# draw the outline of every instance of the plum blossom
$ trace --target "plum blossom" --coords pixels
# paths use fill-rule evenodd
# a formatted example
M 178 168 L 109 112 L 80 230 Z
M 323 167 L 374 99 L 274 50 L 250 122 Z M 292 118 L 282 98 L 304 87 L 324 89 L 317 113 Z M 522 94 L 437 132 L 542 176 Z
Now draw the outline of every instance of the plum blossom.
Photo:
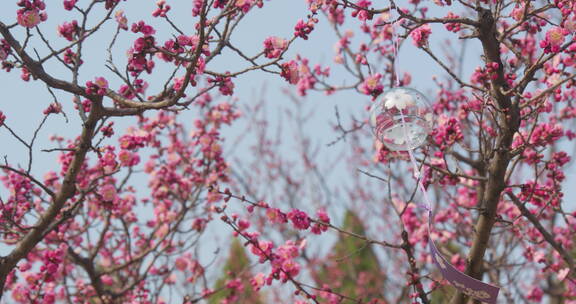
M 73 9 L 76 4 L 77 0 L 64 0 L 63 3 L 65 9 L 69 11 Z
M 27 0 L 21 0 L 16 4 L 22 8 L 17 11 L 17 21 L 19 25 L 29 28 L 32 28 L 39 24 L 39 23 L 47 20 L 47 15 L 44 11 L 46 7 L 45 3 L 41 0 L 33 0 L 35 1 Z
M 412 95 L 409 94 L 409 92 L 403 89 L 395 89 L 385 94 L 383 98 L 385 102 L 385 108 L 390 109 L 395 108 L 401 111 L 408 107 L 415 106 L 415 101 Z
M 413 40 L 413 44 L 418 47 L 422 47 L 428 44 L 428 39 L 431 33 L 431 29 L 429 25 L 425 24 L 412 31 L 411 36 Z
M 302 38 L 306 41 L 308 39 L 308 35 L 311 33 L 314 28 L 314 21 L 310 20 L 306 22 L 304 20 L 300 19 L 297 23 L 294 29 L 294 36 Z
M 231 79 L 231 77 L 222 76 L 218 76 L 213 79 L 208 79 L 209 84 L 210 83 L 214 83 L 218 85 L 220 93 L 225 96 L 229 96 L 233 94 L 235 85 L 234 84 Z M 225 73 L 228 74 L 230 73 Z
M 51 103 L 43 112 L 43 114 L 47 115 L 52 114 L 57 114 L 61 112 L 62 110 L 62 106 L 61 104 L 56 102 L 57 103 Z
M 250 282 L 254 291 L 257 291 L 261 289 L 267 282 L 266 275 L 263 273 L 257 273 L 250 281 Z
M 365 78 L 364 82 L 360 85 L 359 89 L 361 93 L 368 95 L 371 95 L 374 99 L 383 92 L 384 87 L 381 82 L 383 75 L 379 73 L 377 73 Z
M 293 225 L 298 229 L 303 230 L 308 229 L 310 226 L 310 219 L 306 213 L 297 209 L 293 209 L 292 211 L 287 214 L 289 220 L 292 221 Z
M 352 17 L 355 17 L 364 22 L 372 19 L 373 17 L 373 13 L 366 9 L 373 3 L 371 1 L 365 0 L 359 0 L 355 5 L 359 8 L 352 12 Z
M 560 51 L 560 48 L 563 43 L 565 39 L 565 35 L 563 29 L 559 27 L 554 27 L 548 30 L 546 34 L 545 39 L 540 42 L 540 47 L 543 48 L 545 53 L 556 53 Z
M 82 59 L 78 60 L 76 53 L 75 53 L 69 48 L 64 52 L 63 56 L 63 60 L 66 64 L 73 65 L 78 61 L 78 65 L 82 65 L 83 64 L 83 60 Z
M 11 52 L 11 48 L 5 39 L 1 39 L 3 40 L 0 40 L 0 61 L 6 60 L 8 56 Z
M 537 287 L 535 287 L 528 293 L 527 298 L 528 300 L 532 300 L 531 301 L 540 303 L 542 300 L 544 294 L 541 288 Z
M 166 5 L 166 1 L 164 0 L 160 0 L 156 2 L 156 4 L 158 7 L 153 11 L 152 16 L 155 17 L 166 17 L 167 12 L 170 11 L 171 7 L 170 5 Z
M 294 60 L 289 60 L 291 61 L 282 64 L 282 68 L 281 75 L 287 81 L 291 84 L 297 84 L 300 78 L 299 73 L 298 67 L 298 63 Z
M 267 58 L 271 58 L 271 59 L 280 57 L 281 53 L 285 50 L 288 44 L 287 40 L 279 37 L 268 37 L 264 42 L 264 53 L 266 57 Z
M 562 23 L 562 26 L 568 34 L 572 34 L 576 32 L 576 15 L 574 15 L 570 18 L 566 18 Z
M 445 28 L 449 31 L 456 33 L 460 31 L 461 29 L 461 24 L 459 23 L 454 22 L 450 22 L 445 25 Z M 445 18 L 454 19 L 459 18 L 461 17 L 457 15 L 452 12 L 449 12 L 446 16 Z
M 252 7 L 255 3 L 256 4 L 260 7 L 262 6 L 261 2 L 257 2 L 256 0 L 236 0 L 235 6 L 239 8 L 243 13 L 247 13 Z
M 34 27 L 41 22 L 41 16 L 39 11 L 37 10 L 27 10 L 23 12 L 18 14 L 17 20 L 19 24 L 23 26 L 28 28 L 32 28 Z
M 115 14 L 115 19 L 118 24 L 118 27 L 123 30 L 128 30 L 128 24 L 127 26 L 128 21 L 125 15 L 123 10 L 117 10 Z
M 102 96 L 106 95 L 106 91 L 108 88 L 108 84 L 107 80 L 103 77 L 96 77 L 94 81 L 95 82 L 89 81 L 86 84 L 86 93 L 89 94 L 96 94 Z
M 62 37 L 63 37 L 69 41 L 73 41 L 76 35 L 77 36 L 79 32 L 79 29 L 78 24 L 76 20 L 71 21 L 73 22 L 64 22 L 63 24 L 59 25 L 57 29 L 58 31 L 58 35 Z
M 143 21 L 142 20 L 136 23 L 133 23 L 131 27 L 131 31 L 135 33 L 142 33 L 146 37 L 153 35 L 156 33 L 155 29 L 151 26 L 147 24 Z
M 433 137 L 437 145 L 439 145 L 442 150 L 444 150 L 451 146 L 455 143 L 463 139 L 463 135 L 461 129 L 459 121 L 455 117 L 450 117 L 438 126 L 433 132 Z

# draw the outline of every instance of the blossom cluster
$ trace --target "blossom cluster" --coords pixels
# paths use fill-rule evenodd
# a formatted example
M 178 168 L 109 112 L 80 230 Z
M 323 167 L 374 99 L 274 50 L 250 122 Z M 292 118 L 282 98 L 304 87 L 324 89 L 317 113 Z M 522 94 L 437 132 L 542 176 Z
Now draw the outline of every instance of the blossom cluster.
M 47 15 L 45 11 L 46 6 L 43 0 L 18 0 L 17 4 L 20 8 L 17 12 L 17 18 L 18 24 L 24 27 L 28 28 L 32 28 L 39 24 L 39 23 L 47 20 Z

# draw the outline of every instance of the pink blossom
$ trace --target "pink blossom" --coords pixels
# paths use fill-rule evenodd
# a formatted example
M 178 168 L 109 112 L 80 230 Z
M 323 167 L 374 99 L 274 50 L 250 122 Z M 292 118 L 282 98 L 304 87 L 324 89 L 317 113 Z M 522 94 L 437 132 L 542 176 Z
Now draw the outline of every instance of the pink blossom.
M 286 48 L 288 44 L 287 40 L 284 39 L 279 37 L 268 37 L 264 42 L 264 53 L 267 59 L 268 58 L 278 58 Z
M 235 85 L 234 84 L 231 79 L 231 77 L 219 76 L 216 77 L 207 81 L 210 83 L 214 83 L 218 85 L 220 93 L 225 96 L 229 96 L 233 94 Z
M 89 80 L 86 84 L 86 93 L 89 94 L 96 94 L 102 96 L 106 94 L 108 88 L 108 84 L 107 80 L 103 77 L 96 77 L 94 82 L 90 81 Z
M 64 0 L 63 3 L 65 9 L 69 11 L 73 9 L 76 4 L 77 0 Z
M 292 211 L 287 214 L 288 219 L 292 222 L 295 227 L 296 228 L 302 230 L 308 229 L 310 226 L 310 219 L 306 213 L 297 209 L 293 209 Z
M 298 63 L 293 60 L 289 60 L 291 61 L 282 64 L 282 67 L 281 76 L 285 79 L 291 84 L 297 84 L 300 78 L 298 68 Z
M 100 279 L 104 285 L 111 286 L 115 285 L 114 284 L 114 278 L 109 275 L 102 275 L 100 278 Z
M 554 27 L 548 30 L 546 34 L 545 39 L 540 42 L 540 47 L 543 48 L 545 53 L 555 53 L 559 52 L 560 48 L 563 43 L 565 39 L 565 35 L 563 29 L 559 27 Z
M 0 126 L 4 125 L 4 122 L 6 118 L 5 114 L 1 111 L 0 112 Z
M 558 272 L 557 278 L 559 281 L 563 281 L 566 277 L 570 271 L 570 268 L 564 268 Z
M 316 214 L 318 219 L 321 223 L 315 223 L 311 229 L 312 233 L 317 234 L 321 234 L 322 232 L 326 232 L 328 229 L 328 224 L 330 224 L 330 219 L 327 213 L 324 208 L 318 209 Z
M 65 22 L 61 25 L 59 25 L 57 29 L 58 33 L 59 36 L 63 37 L 69 41 L 73 41 L 75 37 L 76 36 L 77 36 L 79 32 L 79 28 L 76 20 L 71 21 L 73 22 Z
M 243 13 L 247 13 L 254 4 L 256 0 L 236 0 L 235 6 L 239 8 Z
M 127 167 L 131 167 L 135 166 L 140 162 L 140 158 L 138 154 L 122 149 L 118 155 L 118 159 L 120 160 L 121 165 Z
M 238 229 L 241 231 L 248 229 L 250 226 L 250 222 L 244 219 L 240 219 L 238 222 Z
M 544 294 L 543 291 L 538 287 L 533 287 L 527 296 L 527 299 L 532 301 L 534 302 L 541 303 Z
M 286 223 L 287 221 L 287 216 L 280 210 L 276 208 L 268 208 L 266 211 L 266 215 L 268 219 L 271 223 Z
M 105 126 L 104 126 L 99 130 L 102 132 L 103 136 L 107 137 L 111 137 L 114 133 L 114 129 L 113 128 L 114 122 L 110 122 Z
M 459 270 L 462 271 L 464 271 L 466 267 L 466 262 L 464 258 L 458 254 L 456 254 L 452 256 L 450 260 L 450 263 Z
M 382 83 L 381 82 L 382 77 L 383 77 L 381 73 L 376 73 L 365 78 L 363 82 L 360 85 L 359 89 L 361 93 L 372 96 L 373 98 L 374 99 L 382 93 L 384 87 Z
M 447 24 L 446 22 L 445 28 L 449 31 L 456 33 L 460 31 L 461 29 L 461 24 L 456 22 L 448 22 Z M 446 16 L 445 18 L 452 19 L 456 19 L 461 17 L 451 12 L 449 12 Z
M 432 134 L 437 145 L 443 150 L 447 148 L 457 142 L 463 139 L 463 135 L 461 131 L 460 124 L 456 118 L 451 117 L 441 124 L 434 130 Z
M 314 27 L 314 21 L 310 20 L 306 22 L 304 20 L 300 19 L 297 23 L 294 29 L 294 36 L 302 38 L 305 40 L 307 40 L 310 33 L 313 31 Z
M 411 36 L 413 40 L 413 44 L 418 47 L 422 47 L 428 44 L 428 39 L 431 33 L 431 29 L 429 25 L 425 24 L 412 31 Z
M 156 2 L 156 4 L 158 7 L 153 11 L 152 16 L 155 17 L 166 17 L 167 12 L 171 9 L 170 5 L 166 5 L 165 0 L 160 0 Z
M 143 21 L 142 20 L 136 23 L 133 23 L 131 27 L 131 31 L 135 33 L 141 33 L 145 35 L 143 36 L 150 36 L 155 34 L 156 33 L 154 28 Z
M 564 134 L 563 127 L 559 124 L 547 123 L 543 123 L 535 126 L 533 130 L 529 139 L 529 143 L 536 146 L 541 146 L 543 147 L 547 145 L 555 142 L 561 138 Z
M 47 115 L 52 114 L 56 114 L 60 113 L 62 109 L 62 105 L 59 103 L 51 103 L 43 112 L 43 114 Z
M 41 22 L 40 12 L 37 10 L 27 10 L 23 12 L 18 14 L 18 16 L 17 20 L 19 24 L 23 26 L 28 28 L 32 28 L 34 27 Z
M 27 82 L 28 80 L 29 82 L 30 78 L 31 75 L 28 69 L 24 67 L 21 70 L 21 76 L 20 76 L 22 80 Z
M 562 26 L 565 30 L 567 34 L 572 34 L 576 32 L 576 15 L 573 15 L 570 19 L 570 17 L 567 18 L 562 22 Z
M 371 1 L 365 0 L 361 0 L 357 1 L 356 5 L 358 8 L 352 12 L 352 17 L 358 18 L 359 20 L 364 21 L 364 22 L 372 19 L 373 18 L 373 14 L 369 11 L 367 10 L 372 3 Z
M 3 40 L 0 40 L 0 61 L 6 60 L 8 56 L 11 52 L 11 48 L 7 41 L 5 39 L 1 39 Z
M 125 15 L 123 10 L 117 10 L 115 14 L 115 19 L 118 24 L 118 27 L 123 30 L 128 30 L 128 24 L 127 26 L 128 21 Z
M 195 17 L 199 15 L 201 11 L 203 3 L 207 0 L 193 0 L 193 3 L 192 16 Z
M 41 22 L 47 20 L 47 15 L 44 11 L 46 7 L 45 3 L 41 0 L 20 0 L 17 4 L 20 8 L 17 12 L 17 21 L 20 25 L 25 27 L 30 28 L 34 27 Z
M 188 264 L 188 259 L 187 259 L 183 257 L 178 257 L 175 261 L 175 265 L 176 269 L 177 269 L 181 271 L 185 271 L 188 267 L 189 263 Z
M 263 273 L 257 273 L 250 281 L 250 282 L 254 290 L 255 291 L 259 291 L 266 283 L 266 275 Z
M 73 65 L 77 62 L 77 55 L 69 48 L 64 52 L 63 59 L 63 60 L 66 64 Z M 82 65 L 83 64 L 83 60 L 81 58 L 78 63 L 78 65 Z

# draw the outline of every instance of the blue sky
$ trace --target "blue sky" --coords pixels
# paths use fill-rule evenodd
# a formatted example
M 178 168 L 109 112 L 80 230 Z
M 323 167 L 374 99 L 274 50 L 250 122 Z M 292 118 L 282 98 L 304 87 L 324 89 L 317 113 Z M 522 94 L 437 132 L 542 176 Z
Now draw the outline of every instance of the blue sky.
M 250 13 L 237 29 L 231 41 L 251 55 L 262 51 L 262 43 L 269 35 L 291 38 L 296 20 L 305 18 L 307 13 L 305 1 L 287 0 L 265 1 L 265 7 Z M 30 139 L 36 126 L 43 119 L 42 111 L 53 101 L 44 86 L 39 81 L 21 82 L 18 69 L 8 73 L 0 70 L 0 89 L 2 93 L 0 108 L 7 116 L 7 123 L 26 139 Z M 330 122 L 335 122 L 333 106 L 338 105 L 345 122 L 349 114 L 362 115 L 371 98 L 349 90 L 328 97 L 321 93 L 309 93 L 304 102 L 306 109 L 314 109 L 317 113 L 313 122 L 307 126 L 311 136 L 318 141 L 321 154 L 329 158 L 336 157 L 345 142 L 341 142 L 331 148 L 324 145 L 339 136 L 333 130 Z M 57 169 L 55 153 L 44 153 L 39 150 L 55 147 L 47 138 L 54 133 L 69 138 L 76 136 L 82 126 L 73 108 L 71 97 L 64 94 L 56 93 L 67 114 L 68 121 L 62 116 L 51 116 L 44 129 L 39 133 L 34 158 L 33 173 L 41 177 L 49 170 Z M 273 105 L 282 106 L 290 104 L 289 98 L 282 91 L 289 86 L 282 78 L 261 72 L 253 72 L 236 80 L 235 98 L 240 106 L 262 98 L 268 100 L 272 118 L 277 110 Z M 432 80 L 433 75 L 444 75 L 441 69 L 423 52 L 412 46 L 411 41 L 407 41 L 400 51 L 400 72 L 409 71 L 412 75 L 412 86 L 424 92 L 433 92 L 436 88 Z M 332 66 L 333 46 L 337 39 L 325 19 L 320 17 L 320 22 L 308 41 L 297 40 L 285 57 L 289 59 L 299 53 L 307 57 L 312 61 Z M 85 48 L 85 60 L 80 84 L 97 76 L 109 76 L 111 87 L 118 87 L 120 82 L 112 80 L 111 74 L 104 66 L 106 55 L 105 49 L 111 35 L 115 29 L 115 22 L 109 22 Z M 150 17 L 155 1 L 134 0 L 120 3 L 127 14 L 130 23 L 141 19 L 151 20 L 160 35 L 166 37 L 171 33 L 166 24 Z M 48 6 L 48 21 L 41 26 L 54 44 L 61 47 L 66 43 L 65 39 L 56 36 L 57 24 L 79 17 L 63 10 L 61 6 L 62 1 L 46 1 Z M 0 128 L 0 157 L 6 156 L 11 163 L 25 164 L 27 160 L 27 150 L 4 130 Z M 184 28 L 193 26 L 190 16 L 192 1 L 183 1 L 170 14 Z M 454 44 L 457 40 L 440 26 L 433 26 L 434 33 L 430 41 L 432 49 L 439 53 L 449 37 Z M 237 69 L 240 63 L 237 58 L 226 52 L 215 63 L 211 69 L 222 71 Z M 465 60 L 464 74 L 468 75 L 481 62 L 476 44 L 472 43 L 468 47 L 469 52 Z M 9 1 L 0 11 L 0 20 L 6 23 L 12 23 L 17 15 L 15 1 Z M 114 53 L 118 60 L 125 60 L 124 52 L 136 36 L 125 33 Z M 352 178 L 343 163 L 340 168 L 332 175 L 328 182 Z M 115 119 L 116 134 L 120 133 L 134 122 L 133 118 Z M 341 68 L 333 68 L 332 80 L 336 83 L 350 79 Z M 63 78 L 69 79 L 67 72 L 56 64 L 48 64 L 46 69 Z M 244 146 L 237 149 L 234 156 L 238 159 L 250 156 L 250 151 Z M 150 85 L 149 91 L 153 92 L 163 84 L 149 79 Z M 184 112 L 180 119 L 192 121 L 194 116 L 193 112 Z M 242 128 L 228 128 L 228 136 L 235 137 Z M 568 175 L 567 185 L 576 180 L 576 173 L 573 169 Z M 430 14 L 445 15 L 443 8 L 436 8 Z M 575 197 L 575 189 L 567 189 L 567 198 Z M 15 35 L 22 38 L 23 30 L 15 30 Z M 168 71 L 157 61 L 159 71 Z M 142 188 L 146 188 L 147 180 L 141 179 Z M 0 195 L 4 195 L 4 189 L 0 189 Z M 210 253 L 216 247 L 208 247 Z M 221 238 L 229 237 L 229 232 Z

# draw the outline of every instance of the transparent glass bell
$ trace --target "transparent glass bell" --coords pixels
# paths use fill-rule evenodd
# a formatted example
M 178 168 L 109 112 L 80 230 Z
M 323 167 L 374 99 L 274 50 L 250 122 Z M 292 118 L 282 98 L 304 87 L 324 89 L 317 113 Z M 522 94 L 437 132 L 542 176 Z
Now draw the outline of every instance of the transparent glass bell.
M 396 151 L 414 149 L 424 144 L 428 135 L 432 130 L 434 120 L 433 109 L 429 100 L 421 93 L 415 89 L 404 87 L 398 87 L 391 89 L 383 94 L 372 106 L 370 110 L 370 124 L 375 135 L 383 144 L 391 150 Z

